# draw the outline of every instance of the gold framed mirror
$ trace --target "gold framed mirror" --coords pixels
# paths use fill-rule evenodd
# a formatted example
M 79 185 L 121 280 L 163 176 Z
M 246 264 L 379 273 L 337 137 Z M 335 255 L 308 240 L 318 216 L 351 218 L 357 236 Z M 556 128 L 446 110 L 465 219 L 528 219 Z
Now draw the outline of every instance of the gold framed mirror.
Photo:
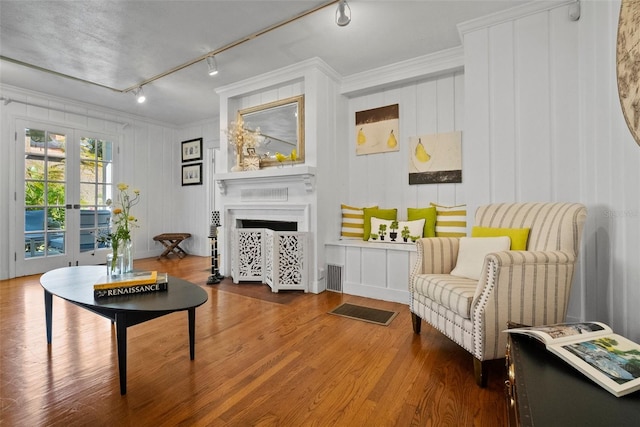
M 259 144 L 256 148 L 256 153 L 260 158 L 260 165 L 263 167 L 283 164 L 304 163 L 304 95 L 301 95 L 245 109 L 238 110 L 238 120 L 243 119 L 245 128 L 254 131 L 258 129 L 261 136 Z

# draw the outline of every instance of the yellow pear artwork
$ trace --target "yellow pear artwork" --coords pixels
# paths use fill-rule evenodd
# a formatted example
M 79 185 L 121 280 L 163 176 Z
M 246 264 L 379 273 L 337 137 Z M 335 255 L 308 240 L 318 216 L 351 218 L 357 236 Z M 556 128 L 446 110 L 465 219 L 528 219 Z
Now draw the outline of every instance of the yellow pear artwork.
M 393 130 L 391 130 L 387 142 L 387 146 L 390 148 L 396 148 L 398 143 L 393 131 Z
M 361 129 L 358 131 L 357 139 L 357 143 L 358 145 L 362 145 L 366 143 L 366 137 L 363 131 L 363 128 L 359 128 Z
M 416 157 L 418 161 L 423 162 L 423 163 L 429 161 L 432 157 L 428 154 L 423 145 L 421 139 L 419 139 L 415 149 L 415 157 Z

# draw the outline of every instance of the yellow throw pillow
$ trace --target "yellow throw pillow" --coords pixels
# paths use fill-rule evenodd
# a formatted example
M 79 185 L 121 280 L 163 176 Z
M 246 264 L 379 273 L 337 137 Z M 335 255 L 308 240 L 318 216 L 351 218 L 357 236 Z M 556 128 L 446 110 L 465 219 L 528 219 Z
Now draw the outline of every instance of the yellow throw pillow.
M 506 236 L 511 239 L 511 250 L 527 250 L 527 244 L 530 228 L 498 228 L 474 226 L 472 229 L 472 237 L 495 237 Z
M 360 240 L 363 239 L 364 227 L 364 208 L 360 207 L 355 207 L 344 204 L 341 204 L 342 219 L 341 228 L 341 232 L 340 239 L 356 239 Z M 377 208 L 377 206 L 373 206 L 372 208 Z
M 370 237 L 371 231 L 371 218 L 374 217 L 381 219 L 390 220 L 397 220 L 397 209 L 381 209 L 377 208 L 364 208 L 364 225 L 363 240 L 368 241 Z
M 425 219 L 423 230 L 421 237 L 435 237 L 436 213 L 436 206 L 431 206 L 426 208 L 407 208 L 407 217 L 408 221 L 412 221 L 421 219 Z
M 451 206 L 451 207 L 431 203 L 436 209 L 436 218 L 435 233 L 436 237 L 466 237 L 466 205 Z

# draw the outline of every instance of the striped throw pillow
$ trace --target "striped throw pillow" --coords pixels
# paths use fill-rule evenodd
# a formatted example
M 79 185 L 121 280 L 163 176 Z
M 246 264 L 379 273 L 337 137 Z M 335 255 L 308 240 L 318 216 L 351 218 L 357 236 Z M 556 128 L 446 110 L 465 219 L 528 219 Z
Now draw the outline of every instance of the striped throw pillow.
M 341 232 L 340 239 L 356 239 L 363 240 L 364 230 L 364 208 L 360 207 L 355 207 L 343 204 L 342 203 L 341 208 L 342 215 Z
M 443 206 L 433 203 L 430 204 L 436 207 L 436 216 L 435 233 L 436 237 L 465 237 L 467 234 L 466 225 L 466 205 L 450 206 Z

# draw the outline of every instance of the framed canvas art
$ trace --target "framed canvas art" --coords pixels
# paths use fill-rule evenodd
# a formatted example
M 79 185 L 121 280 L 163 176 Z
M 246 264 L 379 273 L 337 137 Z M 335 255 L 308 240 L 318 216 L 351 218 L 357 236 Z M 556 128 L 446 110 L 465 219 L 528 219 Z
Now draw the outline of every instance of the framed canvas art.
M 418 136 L 409 138 L 409 184 L 428 184 L 451 183 L 462 183 L 461 140 L 461 132 L 457 132 L 443 133 Z
M 356 135 L 356 154 L 361 155 L 400 151 L 398 130 L 399 126 L 399 105 L 395 104 L 368 110 L 359 111 L 355 113 Z

